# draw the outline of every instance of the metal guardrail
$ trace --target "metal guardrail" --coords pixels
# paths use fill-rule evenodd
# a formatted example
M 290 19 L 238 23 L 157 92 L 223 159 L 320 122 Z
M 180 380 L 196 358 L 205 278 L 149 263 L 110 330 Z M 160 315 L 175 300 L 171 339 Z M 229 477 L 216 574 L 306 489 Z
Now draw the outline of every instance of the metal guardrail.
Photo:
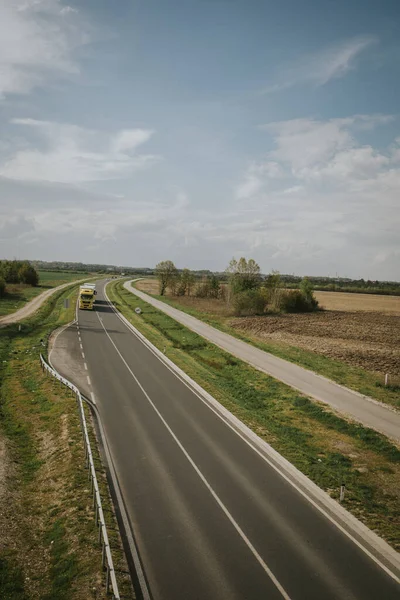
M 74 392 L 76 397 L 83 435 L 83 439 L 85 448 L 85 460 L 89 473 L 89 478 L 91 481 L 91 491 L 93 494 L 93 507 L 96 513 L 96 525 L 99 529 L 99 542 L 102 547 L 102 566 L 106 571 L 106 591 L 108 595 L 111 591 L 113 600 L 122 600 L 118 588 L 110 547 L 102 506 L 98 483 L 95 470 L 94 463 L 83 406 L 83 401 L 82 396 L 78 388 L 68 380 L 63 377 L 49 365 L 40 353 L 40 360 L 43 371 L 48 373 Z

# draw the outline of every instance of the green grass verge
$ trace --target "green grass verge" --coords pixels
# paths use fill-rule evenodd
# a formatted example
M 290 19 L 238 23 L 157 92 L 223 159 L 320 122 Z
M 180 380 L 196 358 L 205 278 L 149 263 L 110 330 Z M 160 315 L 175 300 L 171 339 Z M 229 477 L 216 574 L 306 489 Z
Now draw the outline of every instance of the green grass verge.
M 168 297 L 151 294 L 152 297 L 195 317 L 218 329 L 269 353 L 299 365 L 326 377 L 342 385 L 379 401 L 400 409 L 400 385 L 384 386 L 378 375 L 368 371 L 322 355 L 315 352 L 276 342 L 264 342 L 254 337 L 244 335 L 227 323 L 232 317 L 220 317 L 214 314 L 208 313 L 180 304 L 179 299 L 172 299 Z
M 63 284 L 76 281 L 93 275 L 86 273 L 78 273 L 38 271 L 39 275 L 39 284 L 36 288 L 22 284 L 7 284 L 7 292 L 4 298 L 0 298 L 0 316 L 10 314 L 20 309 L 28 302 L 45 291 Z
M 101 555 L 85 461 L 80 424 L 75 399 L 67 389 L 40 370 L 39 353 L 45 350 L 51 332 L 74 318 L 77 289 L 76 285 L 54 294 L 32 318 L 23 322 L 20 331 L 18 324 L 0 329 L 0 441 L 5 440 L 9 459 L 9 467 L 4 489 L 0 499 L 0 528 L 2 535 L 0 546 L 0 597 L 21 600 L 37 598 L 48 600 L 69 600 L 106 599 L 105 580 L 101 565 Z M 112 543 L 117 552 L 117 569 L 126 570 L 124 559 L 105 476 L 92 432 L 92 448 L 99 471 L 99 480 L 105 512 L 110 527 Z M 128 599 L 132 597 L 129 582 L 123 592 Z M 64 298 L 70 298 L 69 309 L 64 308 Z M 89 429 L 91 422 L 88 414 Z
M 400 472 L 400 450 L 383 435 L 357 424 L 351 423 L 333 413 L 323 405 L 309 400 L 284 384 L 260 372 L 208 342 L 145 302 L 139 299 L 123 288 L 123 282 L 114 282 L 108 285 L 108 293 L 115 306 L 156 346 L 198 383 L 311 479 L 334 498 L 338 499 L 341 482 L 345 482 L 347 490 L 345 505 L 349 510 L 390 542 L 395 548 L 400 548 L 400 518 L 398 509 Z M 143 312 L 139 315 L 135 314 L 134 307 L 140 307 Z

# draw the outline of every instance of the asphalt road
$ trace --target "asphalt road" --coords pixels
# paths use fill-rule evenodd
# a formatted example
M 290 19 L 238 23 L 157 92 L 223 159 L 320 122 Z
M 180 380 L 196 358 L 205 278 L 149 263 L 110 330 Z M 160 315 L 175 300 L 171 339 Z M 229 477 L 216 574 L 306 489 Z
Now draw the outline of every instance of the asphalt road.
M 354 600 L 399 599 L 400 585 L 325 517 L 223 421 L 133 334 L 108 305 L 103 294 L 103 284 L 99 284 L 96 311 L 78 311 L 78 328 L 61 333 L 58 339 L 69 336 L 68 349 L 77 364 L 83 361 L 88 383 L 100 413 L 131 525 L 136 538 L 152 598 L 156 600 L 276 600 L 284 598 L 295 600 Z M 63 374 L 73 380 L 70 363 Z
M 392 409 L 359 394 L 309 370 L 268 353 L 217 329 L 186 313 L 170 306 L 138 290 L 127 281 L 123 286 L 128 290 L 165 313 L 211 342 L 253 366 L 296 389 L 310 397 L 330 405 L 331 407 L 368 427 L 372 428 L 400 442 L 400 413 Z

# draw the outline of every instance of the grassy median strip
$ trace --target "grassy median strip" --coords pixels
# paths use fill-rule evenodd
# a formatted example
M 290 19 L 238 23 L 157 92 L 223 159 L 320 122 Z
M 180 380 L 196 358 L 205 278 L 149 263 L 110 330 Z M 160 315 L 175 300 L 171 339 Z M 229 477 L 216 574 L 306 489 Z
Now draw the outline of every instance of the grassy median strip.
M 255 337 L 244 334 L 230 324 L 231 317 L 200 310 L 193 306 L 188 306 L 179 301 L 179 297 L 173 298 L 166 296 L 161 296 L 146 291 L 149 295 L 218 329 L 269 353 L 299 365 L 326 377 L 342 385 L 372 398 L 400 409 L 400 387 L 396 385 L 384 386 L 382 376 L 358 367 L 349 365 L 345 363 L 312 351 L 289 345 L 283 342 L 271 341 L 261 341 Z M 140 284 L 136 287 L 140 289 Z
M 42 373 L 39 360 L 40 351 L 44 351 L 50 332 L 74 318 L 77 286 L 55 293 L 32 319 L 22 323 L 20 331 L 17 324 L 0 330 L 0 451 L 0 472 L 5 474 L 0 479 L 0 597 L 5 600 L 69 600 L 106 599 L 105 580 L 101 565 L 101 556 L 87 472 L 85 467 L 83 443 L 75 398 L 64 386 Z M 116 527 L 102 467 L 97 456 L 104 499 L 111 527 Z M 126 569 L 121 551 L 118 561 L 121 569 Z M 66 298 L 70 298 L 70 307 L 65 309 L 62 302 Z
M 126 291 L 121 282 L 112 282 L 108 287 L 109 296 L 119 310 L 156 346 L 198 383 L 292 463 L 334 498 L 339 499 L 340 485 L 344 482 L 347 490 L 344 504 L 347 509 L 376 531 L 397 549 L 400 549 L 400 450 L 384 436 L 360 425 L 352 423 L 335 414 L 321 404 L 310 400 L 284 384 L 262 373 L 203 339 L 160 311 Z M 139 316 L 133 311 L 138 306 L 142 312 Z

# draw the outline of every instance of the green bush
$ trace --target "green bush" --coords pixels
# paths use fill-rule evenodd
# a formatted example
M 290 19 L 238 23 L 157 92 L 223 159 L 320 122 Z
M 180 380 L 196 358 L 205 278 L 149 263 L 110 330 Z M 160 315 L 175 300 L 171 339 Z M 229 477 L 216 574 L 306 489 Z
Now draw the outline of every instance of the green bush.
M 0 298 L 2 298 L 5 296 L 6 290 L 6 285 L 5 281 L 1 276 L 0 278 Z
M 20 261 L 14 260 L 12 261 L 4 260 L 0 262 L 0 277 L 7 283 L 15 284 L 22 283 L 34 286 L 37 286 L 39 282 L 39 276 L 37 271 L 34 266 L 27 261 Z
M 311 312 L 317 310 L 318 306 L 318 302 L 313 297 L 311 298 L 306 297 L 300 290 L 281 290 L 279 295 L 275 300 L 275 309 L 276 309 L 282 312 L 292 313 L 301 312 Z
M 19 277 L 21 282 L 35 287 L 39 284 L 39 278 L 38 274 L 36 270 L 33 266 L 26 262 L 19 270 Z
M 243 316 L 260 315 L 264 313 L 267 302 L 265 292 L 259 289 L 252 289 L 240 292 L 234 295 L 233 302 L 234 314 L 237 316 Z

